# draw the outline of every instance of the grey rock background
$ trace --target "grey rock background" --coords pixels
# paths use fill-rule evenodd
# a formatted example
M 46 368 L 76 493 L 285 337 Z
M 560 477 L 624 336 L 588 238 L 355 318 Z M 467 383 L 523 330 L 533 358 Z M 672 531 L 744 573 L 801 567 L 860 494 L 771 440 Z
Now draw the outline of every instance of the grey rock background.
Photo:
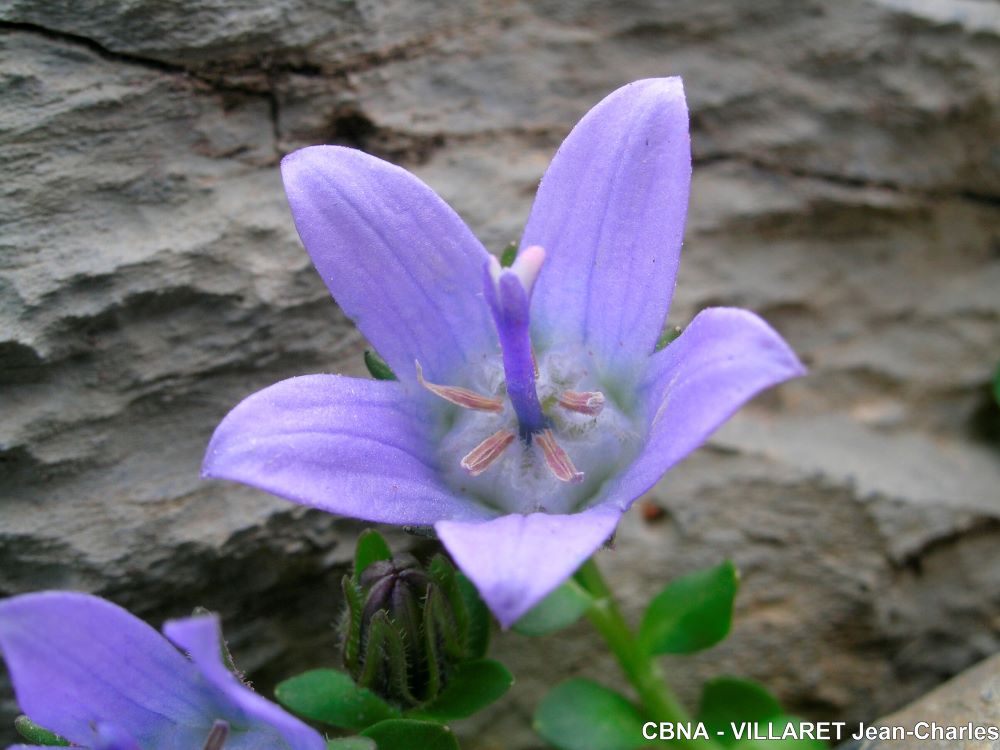
M 971 732 L 964 740 L 949 739 L 946 732 L 932 727 L 965 727 L 969 724 L 982 728 L 1000 726 L 1000 655 L 995 655 L 970 668 L 906 707 L 879 721 L 873 738 L 867 731 L 859 740 L 852 739 L 839 746 L 837 750 L 995 750 L 998 742 L 987 739 L 977 740 Z M 910 732 L 918 736 L 892 739 L 878 739 L 878 733 L 885 730 L 894 733 L 899 731 Z
M 214 424 L 243 396 L 283 377 L 311 371 L 360 372 L 361 339 L 332 303 L 296 239 L 275 166 L 282 153 L 313 142 L 351 144 L 408 166 L 438 190 L 494 250 L 519 234 L 538 179 L 559 141 L 583 112 L 621 83 L 646 76 L 683 74 L 691 108 L 696 167 L 690 220 L 672 322 L 683 325 L 704 305 L 729 304 L 755 308 L 784 333 L 811 368 L 811 376 L 759 398 L 655 489 L 649 500 L 667 511 L 656 523 L 631 513 L 605 563 L 631 614 L 670 576 L 732 555 L 745 576 L 733 638 L 678 669 L 675 678 L 690 697 L 700 678 L 719 669 L 764 680 L 803 715 L 867 720 L 894 709 L 1000 646 L 1000 417 L 987 388 L 1000 348 L 1000 10 L 996 0 L 646 0 L 635 2 L 212 0 L 101 0 L 91 3 L 9 0 L 0 10 L 0 469 L 0 594 L 60 586 L 96 590 L 155 622 L 200 604 L 222 611 L 236 655 L 262 689 L 298 668 L 335 659 L 328 628 L 338 609 L 336 585 L 359 525 L 292 506 L 248 489 L 198 480 L 200 457 Z M 554 677 L 581 673 L 612 681 L 615 668 L 583 625 L 542 642 L 505 634 L 493 647 L 519 677 L 516 688 L 490 713 L 459 726 L 466 748 L 538 748 L 528 726 L 532 707 Z M 1 715 L 15 714 L 7 689 Z

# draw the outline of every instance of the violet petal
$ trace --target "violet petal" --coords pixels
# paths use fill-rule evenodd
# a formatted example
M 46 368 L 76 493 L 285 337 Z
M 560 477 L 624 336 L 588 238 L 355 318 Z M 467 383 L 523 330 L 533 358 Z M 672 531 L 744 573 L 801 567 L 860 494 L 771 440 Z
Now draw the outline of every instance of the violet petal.
M 93 744 L 93 750 L 142 750 L 136 740 L 126 731 L 116 724 L 108 722 L 99 722 L 96 727 L 96 738 Z
M 532 312 L 535 341 L 548 345 L 585 343 L 608 368 L 624 371 L 653 351 L 669 307 L 678 266 L 686 216 L 691 173 L 688 115 L 681 79 L 675 78 L 637 80 L 612 93 L 585 115 L 562 144 L 542 180 L 522 239 L 522 249 L 535 244 L 545 247 L 546 259 L 536 284 Z
M 176 733 L 178 724 L 194 726 L 204 723 L 204 692 L 198 687 L 194 667 L 154 629 L 116 605 L 93 596 L 69 592 L 44 592 L 17 596 L 0 602 L 0 644 L 21 710 L 35 722 L 77 744 L 90 747 L 94 739 L 94 726 L 102 721 L 113 722 L 121 732 L 127 732 L 144 746 L 157 747 L 158 739 Z
M 420 360 L 429 381 L 451 383 L 461 365 L 496 350 L 496 335 L 481 296 L 481 271 L 489 255 L 457 214 L 420 180 L 403 169 L 354 149 L 331 146 L 314 146 L 286 155 L 281 164 L 286 192 L 298 232 L 317 269 L 344 313 L 351 318 L 401 380 L 415 380 L 414 360 Z
M 570 515 L 536 513 L 528 515 L 508 515 L 483 523 L 444 521 L 435 524 L 438 535 L 456 563 L 476 586 L 484 600 L 504 627 L 508 627 L 573 573 L 612 534 L 621 514 L 615 507 L 603 506 Z
M 761 391 L 789 379 L 805 374 L 805 370 L 785 341 L 764 321 L 749 311 L 733 308 L 708 308 L 697 315 L 681 335 L 653 357 L 642 388 L 649 421 L 649 434 L 645 446 L 636 461 L 620 476 L 609 484 L 605 502 L 614 502 L 624 509 L 655 484 L 663 474 L 701 444 L 745 403 Z
M 203 677 L 218 693 L 217 702 L 226 709 L 226 714 L 220 717 L 233 723 L 231 711 L 238 708 L 249 720 L 250 732 L 240 731 L 245 728 L 233 724 L 233 730 L 226 742 L 226 750 L 250 750 L 254 748 L 287 746 L 290 750 L 324 750 L 325 742 L 317 732 L 276 705 L 244 686 L 223 664 L 220 646 L 220 630 L 217 618 L 213 616 L 201 616 L 166 622 L 163 628 L 164 634 L 179 647 L 187 652 Z M 285 746 L 278 740 L 279 735 Z
M 401 383 L 358 379 L 334 375 L 310 375 L 284 380 L 245 399 L 230 412 L 216 430 L 205 456 L 203 476 L 241 482 L 306 505 L 365 520 L 398 524 L 429 524 L 441 519 L 482 519 L 493 515 L 467 499 L 454 495 L 439 479 L 427 414 Z

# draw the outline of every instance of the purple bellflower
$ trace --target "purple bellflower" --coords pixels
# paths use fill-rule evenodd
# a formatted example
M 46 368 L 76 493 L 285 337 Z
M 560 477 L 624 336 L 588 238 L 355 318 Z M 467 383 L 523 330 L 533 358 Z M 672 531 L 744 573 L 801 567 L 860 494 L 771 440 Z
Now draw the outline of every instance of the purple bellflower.
M 129 612 L 96 596 L 71 592 L 41 592 L 0 600 L 0 648 L 6 661 L 20 708 L 34 721 L 80 747 L 103 750 L 324 750 L 326 744 L 320 734 L 243 685 L 222 663 L 219 624 L 214 616 L 201 616 L 167 622 L 163 629 L 169 641 Z M 27 750 L 28 746 L 17 745 L 10 750 Z M 189 655 L 182 654 L 170 641 Z
M 512 623 L 557 586 L 610 537 L 627 507 L 757 392 L 804 372 L 793 352 L 767 324 L 748 311 L 724 308 L 705 309 L 665 350 L 655 351 L 668 311 L 679 262 L 691 176 L 688 114 L 680 78 L 638 80 L 612 93 L 585 116 L 562 144 L 541 182 L 516 261 L 502 269 L 452 209 L 421 181 L 402 169 L 348 147 L 315 146 L 292 153 L 282 161 L 283 179 L 298 233 L 331 294 L 399 377 L 398 383 L 317 374 L 285 380 L 245 399 L 218 426 L 203 463 L 205 476 L 239 481 L 304 504 L 375 522 L 431 526 L 504 626 Z

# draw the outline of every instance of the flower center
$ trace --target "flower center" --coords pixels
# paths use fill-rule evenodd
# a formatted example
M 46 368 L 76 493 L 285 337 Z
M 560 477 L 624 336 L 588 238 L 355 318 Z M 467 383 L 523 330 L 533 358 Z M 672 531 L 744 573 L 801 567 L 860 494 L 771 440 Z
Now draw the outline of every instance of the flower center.
M 529 326 L 529 308 L 532 289 L 544 259 L 544 249 L 534 245 L 523 250 L 510 268 L 502 268 L 493 257 L 485 270 L 484 295 L 495 322 L 501 350 L 501 362 L 489 361 L 465 374 L 473 389 L 426 382 L 420 364 L 416 363 L 418 382 L 437 396 L 461 408 L 447 426 L 440 442 L 445 473 L 460 491 L 476 495 L 487 504 L 508 512 L 571 512 L 577 509 L 620 464 L 619 459 L 634 441 L 631 421 L 595 387 L 586 351 L 547 352 L 537 361 L 531 345 Z

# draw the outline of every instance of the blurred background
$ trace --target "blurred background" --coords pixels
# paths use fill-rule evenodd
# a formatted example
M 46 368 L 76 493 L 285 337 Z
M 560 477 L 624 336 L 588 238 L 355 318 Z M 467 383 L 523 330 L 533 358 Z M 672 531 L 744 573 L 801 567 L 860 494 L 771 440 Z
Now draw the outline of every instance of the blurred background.
M 771 322 L 802 356 L 812 374 L 763 395 L 664 480 L 628 518 L 603 562 L 632 615 L 671 576 L 732 557 L 744 573 L 734 634 L 725 644 L 678 666 L 674 678 L 690 696 L 700 677 L 720 670 L 765 681 L 803 716 L 867 721 L 896 708 L 1000 647 L 1000 414 L 988 387 L 1000 356 L 1000 8 L 996 0 L 647 0 L 638 2 L 321 0 L 6 0 L 0 14 L 0 595 L 53 587 L 97 591 L 155 623 L 201 605 L 221 611 L 237 659 L 262 691 L 296 670 L 337 661 L 330 626 L 340 610 L 338 583 L 360 526 L 244 488 L 199 480 L 201 454 L 216 423 L 244 396 L 283 377 L 322 370 L 361 374 L 364 343 L 329 297 L 296 237 L 276 166 L 283 153 L 316 142 L 352 145 L 408 167 L 437 190 L 494 252 L 520 235 L 539 178 L 561 139 L 584 112 L 617 86 L 645 76 L 683 75 L 691 111 L 695 168 L 690 216 L 671 324 L 684 325 L 702 307 L 721 304 L 751 307 Z M 507 633 L 493 647 L 518 677 L 517 686 L 489 714 L 459 726 L 464 748 L 534 750 L 529 715 L 546 686 L 574 673 L 614 681 L 616 668 L 583 624 L 558 636 L 535 641 Z M 6 726 L 16 710 L 7 684 L 0 685 L 0 713 Z

